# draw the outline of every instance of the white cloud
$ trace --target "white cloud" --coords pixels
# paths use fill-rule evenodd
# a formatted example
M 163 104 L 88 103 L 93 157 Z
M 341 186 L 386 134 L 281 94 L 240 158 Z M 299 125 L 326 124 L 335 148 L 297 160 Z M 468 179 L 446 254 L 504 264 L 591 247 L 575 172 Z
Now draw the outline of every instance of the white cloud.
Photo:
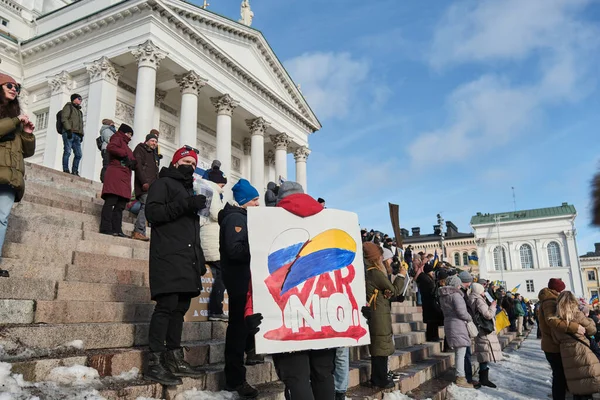
M 450 117 L 448 123 L 442 128 L 421 134 L 408 148 L 414 165 L 423 166 L 431 162 L 431 151 L 444 150 L 444 161 L 458 161 L 467 159 L 472 152 L 485 152 L 507 143 L 519 135 L 524 134 L 531 124 L 547 107 L 579 99 L 593 90 L 593 78 L 590 72 L 598 58 L 591 53 L 598 48 L 598 30 L 577 17 L 591 0 L 487 0 L 483 1 L 467 1 L 451 6 L 435 32 L 429 62 L 434 68 L 441 69 L 460 64 L 481 63 L 494 67 L 494 73 L 488 73 L 455 89 L 447 100 Z M 502 67 L 519 61 L 526 66 L 533 65 L 537 73 L 531 82 L 515 84 L 502 71 Z
M 355 59 L 348 53 L 316 52 L 314 53 L 307 53 L 287 61 L 285 65 L 295 82 L 300 84 L 302 92 L 317 115 L 320 119 L 335 118 L 343 118 L 350 113 L 353 105 L 360 94 L 360 84 L 366 80 L 370 69 L 368 61 Z

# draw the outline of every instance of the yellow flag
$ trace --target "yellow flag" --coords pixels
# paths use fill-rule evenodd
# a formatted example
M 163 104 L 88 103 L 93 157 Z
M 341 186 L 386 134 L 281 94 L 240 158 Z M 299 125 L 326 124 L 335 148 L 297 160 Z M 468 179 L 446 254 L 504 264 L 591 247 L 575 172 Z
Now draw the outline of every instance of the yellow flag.
M 510 322 L 507 314 L 506 311 L 502 310 L 501 312 L 497 314 L 495 318 L 496 322 L 496 332 L 499 333 L 505 328 L 510 326 Z

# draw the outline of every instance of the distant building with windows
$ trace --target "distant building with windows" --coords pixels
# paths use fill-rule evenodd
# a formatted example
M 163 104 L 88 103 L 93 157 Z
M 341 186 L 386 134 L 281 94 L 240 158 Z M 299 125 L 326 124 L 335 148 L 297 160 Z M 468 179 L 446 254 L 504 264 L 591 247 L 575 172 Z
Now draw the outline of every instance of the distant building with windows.
M 521 284 L 519 291 L 524 297 L 536 299 L 540 290 L 546 286 L 550 278 L 560 278 L 565 282 L 567 290 L 571 290 L 578 296 L 583 296 L 587 293 L 584 287 L 577 248 L 575 222 L 577 214 L 574 206 L 564 203 L 557 207 L 553 207 L 492 214 L 477 213 L 471 220 L 479 257 L 479 270 L 482 278 L 504 281 L 508 291 Z
M 599 295 L 600 291 L 600 243 L 595 243 L 595 250 L 584 255 L 580 256 L 580 261 L 582 273 L 584 281 L 584 287 L 586 291 L 585 297 L 589 300 L 595 295 Z

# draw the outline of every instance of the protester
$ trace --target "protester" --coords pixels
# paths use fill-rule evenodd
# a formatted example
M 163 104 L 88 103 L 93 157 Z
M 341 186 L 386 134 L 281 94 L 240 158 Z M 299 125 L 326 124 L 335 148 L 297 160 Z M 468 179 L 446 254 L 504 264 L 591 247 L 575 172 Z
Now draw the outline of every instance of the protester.
M 200 216 L 200 233 L 202 246 L 206 262 L 211 270 L 213 278 L 213 283 L 211 292 L 209 297 L 208 312 L 208 319 L 212 321 L 228 321 L 228 316 L 224 314 L 223 305 L 225 287 L 223 281 L 220 261 L 219 242 L 219 229 L 218 216 L 220 212 L 224 207 L 224 203 L 222 197 L 224 187 L 228 181 L 218 168 L 209 171 L 208 178 L 203 182 L 212 189 L 213 195 L 211 202 L 210 201 L 209 216 Z
M 211 174 L 214 176 L 219 175 L 220 175 L 225 178 L 226 178 L 224 173 L 220 170 L 221 165 L 221 161 L 217 160 L 213 160 L 212 164 L 210 169 L 206 169 L 203 174 L 202 178 L 206 180 L 208 180 Z
M 405 279 L 406 271 L 402 268 L 392 284 L 388 278 L 388 272 L 383 263 L 383 249 L 374 243 L 367 242 L 363 244 L 363 253 L 367 270 L 365 278 L 366 284 L 366 295 L 369 300 L 368 317 L 371 340 L 370 350 L 371 358 L 371 386 L 386 389 L 394 387 L 394 381 L 388 377 L 388 357 L 395 352 L 391 319 L 391 306 L 390 299 L 401 295 Z
M 318 200 L 317 200 L 320 205 L 324 208 L 326 208 L 326 201 L 322 198 L 319 197 Z
M 171 166 L 162 168 L 158 179 L 150 187 L 147 200 L 146 213 L 148 220 L 152 225 L 152 234 L 150 242 L 150 287 L 152 300 L 156 302 L 149 329 L 149 343 L 150 351 L 146 368 L 144 374 L 145 378 L 168 386 L 182 384 L 180 377 L 195 377 L 202 376 L 204 372 L 186 362 L 181 344 L 184 317 L 190 306 L 191 299 L 199 295 L 202 289 L 201 276 L 206 272 L 205 263 L 200 241 L 198 212 L 206 207 L 206 196 L 193 194 L 193 175 L 197 162 L 197 155 L 193 148 L 186 146 L 175 151 Z
M 526 313 L 522 303 L 522 298 L 518 292 L 515 296 L 514 303 L 514 310 L 517 320 L 517 336 L 522 338 L 523 334 L 523 327 L 524 319 L 526 315 Z
M 469 272 L 465 271 L 460 271 L 457 275 L 461 281 L 462 285 L 461 290 L 467 310 L 473 319 L 474 316 L 473 312 L 470 306 L 468 291 L 473 282 L 473 277 Z M 472 384 L 474 388 L 479 389 L 482 385 L 477 381 L 473 380 L 473 372 L 471 358 L 471 346 L 468 346 L 466 350 L 465 359 L 465 375 L 468 383 Z
M 336 349 L 334 360 L 334 380 L 335 396 L 335 400 L 346 400 L 346 392 L 348 388 L 349 377 L 350 355 L 350 349 L 347 347 L 342 347 Z
M 134 225 L 134 230 L 132 234 L 133 239 L 144 241 L 150 241 L 146 234 L 146 224 L 145 207 L 149 189 L 154 182 L 158 179 L 159 168 L 155 156 L 154 152 L 158 144 L 158 137 L 151 133 L 145 136 L 145 142 L 137 145 L 133 153 L 136 160 L 135 177 L 135 195 L 141 206 Z
M 574 323 L 585 329 L 584 333 L 579 332 L 571 334 L 558 329 L 551 328 L 552 338 L 559 344 L 562 363 L 569 391 L 573 394 L 573 400 L 584 400 L 591 399 L 593 394 L 600 393 L 600 361 L 597 356 L 592 350 L 590 338 L 596 333 L 596 327 L 594 321 L 583 314 L 579 309 L 579 305 L 575 296 L 570 291 L 564 291 L 558 296 L 556 306 L 556 316 L 567 324 Z
M 79 166 L 82 156 L 81 145 L 84 135 L 84 129 L 83 114 L 81 110 L 82 97 L 78 94 L 72 94 L 70 98 L 71 101 L 63 107 L 61 116 L 63 145 L 64 145 L 63 158 L 63 172 L 79 176 Z M 69 161 L 72 150 L 74 154 L 74 158 L 71 172 L 69 169 Z
M 465 388 L 473 388 L 473 384 L 467 382 L 465 371 L 465 360 L 467 348 L 471 346 L 471 340 L 467 327 L 467 322 L 472 322 L 472 318 L 468 311 L 461 291 L 462 285 L 461 279 L 455 275 L 450 277 L 446 280 L 447 286 L 439 288 L 440 303 L 444 318 L 444 328 L 446 339 L 450 348 L 454 349 L 455 354 L 456 380 L 456 385 Z
M 122 213 L 131 195 L 131 178 L 132 172 L 136 167 L 136 161 L 132 151 L 128 145 L 133 135 L 133 129 L 129 126 L 122 123 L 118 130 L 111 138 L 107 150 L 110 156 L 110 162 L 105 175 L 105 180 L 102 191 L 102 198 L 104 202 L 101 214 L 100 233 L 122 237 L 127 237 L 122 230 Z
M 552 395 L 553 399 L 565 399 L 567 384 L 560 351 L 560 346 L 551 333 L 554 331 L 565 332 L 571 335 L 577 334 L 582 335 L 586 334 L 586 329 L 577 322 L 556 318 L 558 296 L 566 288 L 564 283 L 561 279 L 551 278 L 548 283 L 548 287 L 541 290 L 537 296 L 540 302 L 539 315 L 539 326 L 542 334 L 541 347 L 544 352 L 552 370 Z
M 232 188 L 234 198 L 238 205 L 226 204 L 223 210 L 219 213 L 218 220 L 220 227 L 220 258 L 224 285 L 229 295 L 229 322 L 226 333 L 225 354 L 225 390 L 237 392 L 242 398 L 250 399 L 258 397 L 258 391 L 246 382 L 246 369 L 244 365 L 244 353 L 254 349 L 254 335 L 251 335 L 245 322 L 244 315 L 250 281 L 250 252 L 248 238 L 247 215 L 247 208 L 259 206 L 259 193 L 246 179 L 240 179 Z
M 159 166 L 160 166 L 160 162 L 163 158 L 163 156 L 160 151 L 160 146 L 158 143 L 156 147 L 154 150 L 154 155 L 156 160 L 156 164 Z M 156 136 L 158 141 L 160 137 L 160 132 L 156 129 L 152 129 L 150 132 L 150 134 L 152 134 Z
M 439 327 L 443 325 L 444 317 L 440 307 L 436 284 L 434 278 L 434 270 L 431 264 L 422 265 L 421 257 L 417 255 L 413 262 L 417 271 L 423 270 L 423 272 L 417 274 L 416 279 L 418 289 L 421 294 L 423 320 L 426 324 L 426 340 L 430 342 L 436 342 L 440 340 L 439 333 Z
M 265 194 L 265 205 L 268 207 L 273 207 L 276 205 L 277 201 L 277 197 L 279 188 L 276 184 L 275 182 L 269 182 L 267 185 L 267 190 Z
M 0 73 L 0 160 L 4 160 L 0 164 L 0 255 L 5 240 L 9 216 L 15 202 L 20 202 L 24 195 L 25 187 L 24 177 L 25 173 L 25 166 L 24 159 L 34 155 L 36 146 L 36 139 L 33 133 L 35 126 L 29 119 L 28 115 L 22 113 L 18 98 L 22 87 L 11 76 Z M 0 268 L 0 277 L 9 277 L 9 272 Z
M 102 119 L 102 126 L 100 130 L 100 137 L 102 142 L 101 147 L 102 164 L 103 166 L 101 171 L 100 178 L 101 182 L 104 182 L 104 178 L 110 159 L 109 155 L 106 149 L 109 143 L 112 136 L 116 131 L 115 123 L 110 119 Z
M 479 333 L 475 340 L 475 354 L 479 363 L 479 383 L 484 386 L 494 388 L 498 387 L 489 380 L 489 363 L 493 362 L 497 363 L 503 359 L 501 347 L 495 329 L 496 301 L 488 305 L 485 295 L 485 289 L 480 283 L 473 283 L 471 286 L 471 292 L 469 296 L 469 305 L 475 316 L 475 320 L 479 319 L 487 326 L 479 326 Z M 485 323 L 486 320 L 490 322 Z

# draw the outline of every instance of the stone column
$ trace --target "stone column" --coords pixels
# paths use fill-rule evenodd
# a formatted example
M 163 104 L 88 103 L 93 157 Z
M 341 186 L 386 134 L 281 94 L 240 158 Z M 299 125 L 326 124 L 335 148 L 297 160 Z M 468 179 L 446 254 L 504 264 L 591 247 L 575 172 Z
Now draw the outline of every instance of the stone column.
M 103 57 L 91 63 L 85 64 L 90 77 L 85 133 L 82 149 L 82 163 L 80 169 L 81 176 L 93 180 L 99 181 L 102 167 L 102 159 L 101 154 L 98 150 L 95 139 L 99 134 L 100 129 L 102 125 L 101 121 L 106 118 L 113 118 L 115 114 L 116 103 L 117 99 L 117 85 L 120 74 L 115 65 L 107 57 Z
M 153 124 L 152 128 L 160 131 L 161 108 L 160 107 L 164 100 L 166 96 L 167 92 L 156 88 L 155 95 L 154 111 L 153 118 Z
M 274 150 L 268 150 L 265 156 L 266 175 L 266 179 L 267 183 L 270 182 L 274 182 L 278 185 L 279 181 L 276 176 L 275 163 L 276 159 Z
M 244 154 L 242 166 L 243 166 L 242 176 L 244 176 L 248 180 L 251 176 L 252 171 L 251 164 L 251 142 L 252 142 L 251 138 L 244 138 L 243 144 L 243 148 Z
M 287 180 L 287 151 L 288 147 L 291 142 L 291 138 L 285 133 L 281 133 L 279 134 L 271 136 L 271 141 L 275 146 L 276 149 L 275 154 L 275 158 L 276 178 L 279 182 L 280 177 Z
M 153 127 L 154 117 L 154 110 L 156 83 L 156 73 L 160 63 L 168 54 L 156 46 L 151 40 L 148 40 L 141 45 L 129 48 L 138 63 L 134 119 L 134 133 L 135 137 L 130 144 L 141 142 Z
M 233 111 L 240 102 L 234 100 L 228 93 L 221 96 L 210 98 L 217 111 L 216 138 L 216 157 L 221 163 L 221 171 L 227 176 L 231 176 L 231 160 L 232 154 L 231 150 L 232 146 L 232 115 Z
M 44 166 L 50 167 L 58 170 L 62 170 L 62 163 L 63 143 L 61 135 L 57 133 L 55 128 L 56 124 L 56 114 L 63 108 L 66 103 L 70 101 L 70 93 L 73 88 L 73 82 L 71 76 L 65 71 L 54 76 L 48 77 L 48 82 L 51 90 L 51 94 L 49 110 L 48 124 L 43 162 Z
M 307 147 L 303 146 L 296 149 L 294 156 L 296 164 L 296 180 L 304 189 L 305 193 L 308 193 L 307 182 L 307 159 L 311 152 Z
M 194 71 L 190 71 L 182 75 L 176 76 L 176 80 L 180 87 L 182 95 L 179 132 L 179 146 L 188 145 L 197 148 L 197 121 L 198 97 L 200 89 L 205 86 L 206 80 L 202 78 Z
M 563 251 L 563 266 L 569 268 L 569 272 L 574 293 L 578 296 L 583 296 L 585 293 L 584 286 L 578 253 L 576 249 L 576 244 L 575 240 L 576 230 L 566 230 L 564 233 L 566 241 L 566 247 Z
M 270 125 L 270 123 L 266 121 L 261 117 L 258 118 L 246 120 L 246 123 L 250 130 L 251 136 L 251 184 L 262 194 L 265 186 L 264 181 L 264 135 Z

